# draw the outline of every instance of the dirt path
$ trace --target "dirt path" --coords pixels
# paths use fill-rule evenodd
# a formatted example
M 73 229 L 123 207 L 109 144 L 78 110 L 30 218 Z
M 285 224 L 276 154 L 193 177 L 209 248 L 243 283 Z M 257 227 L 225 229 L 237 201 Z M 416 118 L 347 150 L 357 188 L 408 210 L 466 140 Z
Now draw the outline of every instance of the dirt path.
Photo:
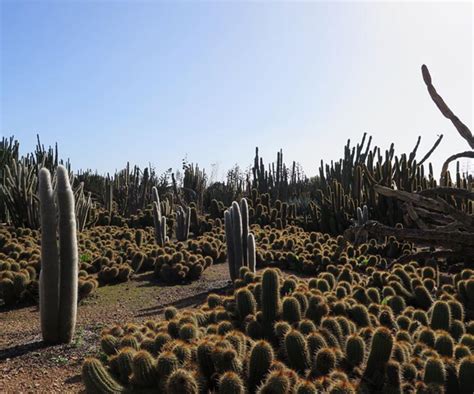
M 224 292 L 229 285 L 227 264 L 218 264 L 207 269 L 199 280 L 186 285 L 166 286 L 155 282 L 151 273 L 145 273 L 128 282 L 111 286 L 100 287 L 96 293 L 79 305 L 75 339 L 71 344 L 45 347 L 41 340 L 38 308 L 34 306 L 8 311 L 0 311 L 0 393 L 21 392 L 79 392 L 82 388 L 80 373 L 82 361 L 85 356 L 98 354 L 98 338 L 103 327 L 116 322 L 141 321 L 160 318 L 164 307 L 172 305 L 178 308 L 196 306 L 202 303 L 210 292 Z

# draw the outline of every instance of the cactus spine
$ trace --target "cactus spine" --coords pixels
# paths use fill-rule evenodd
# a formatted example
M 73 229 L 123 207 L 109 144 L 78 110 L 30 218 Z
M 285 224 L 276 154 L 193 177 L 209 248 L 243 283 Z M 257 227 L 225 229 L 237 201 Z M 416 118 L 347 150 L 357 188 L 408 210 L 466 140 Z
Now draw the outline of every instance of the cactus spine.
M 57 216 L 50 174 L 44 167 L 39 173 L 39 191 L 41 208 L 41 251 L 42 267 L 40 275 L 40 313 L 42 333 L 44 341 L 50 343 L 69 343 L 73 338 L 76 322 L 78 289 L 78 250 L 76 232 L 76 222 L 74 204 L 74 198 L 66 168 L 58 165 L 57 174 L 57 207 L 60 212 Z M 59 248 L 56 240 L 59 227 Z M 56 216 L 60 219 L 57 225 Z

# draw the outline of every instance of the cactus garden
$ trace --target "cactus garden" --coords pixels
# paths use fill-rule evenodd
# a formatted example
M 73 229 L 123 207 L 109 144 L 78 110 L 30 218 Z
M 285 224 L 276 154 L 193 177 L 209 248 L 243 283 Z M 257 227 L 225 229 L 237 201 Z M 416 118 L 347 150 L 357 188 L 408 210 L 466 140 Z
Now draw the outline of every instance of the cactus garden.
M 443 137 L 423 156 L 418 156 L 418 144 L 407 154 L 396 154 L 393 145 L 383 152 L 366 133 L 354 147 L 349 140 L 340 160 L 321 164 L 318 175 L 307 178 L 296 163 L 285 165 L 282 151 L 277 152 L 277 162 L 266 165 L 257 148 L 252 168 L 241 178 L 230 172 L 226 182 L 208 184 L 205 170 L 194 164 L 183 163 L 183 175 L 172 171 L 159 176 L 153 168 L 126 167 L 110 176 L 87 171 L 74 172 L 72 165 L 59 159 L 58 147 L 45 149 L 39 139 L 34 153 L 19 155 L 19 142 L 13 137 L 1 140 L 0 203 L 0 313 L 2 332 L 0 360 L 4 373 L 2 390 L 45 391 L 40 382 L 51 379 L 52 391 L 84 391 L 88 393 L 296 393 L 474 393 L 474 180 L 471 173 L 451 172 L 448 163 L 462 156 L 472 157 L 472 150 L 448 158 L 438 180 L 428 159 Z M 424 65 L 421 72 L 432 100 L 473 148 L 472 133 L 452 112 L 433 87 L 428 69 Z M 31 381 L 24 373 L 11 374 L 21 365 L 36 362 Z M 37 378 L 44 358 L 48 369 L 59 375 L 59 382 L 48 372 Z
M 472 129 L 471 65 L 465 51 L 472 53 L 472 6 L 469 2 L 195 1 L 99 1 L 3 0 L 0 9 L 0 393 L 171 394 L 474 394 L 474 137 Z

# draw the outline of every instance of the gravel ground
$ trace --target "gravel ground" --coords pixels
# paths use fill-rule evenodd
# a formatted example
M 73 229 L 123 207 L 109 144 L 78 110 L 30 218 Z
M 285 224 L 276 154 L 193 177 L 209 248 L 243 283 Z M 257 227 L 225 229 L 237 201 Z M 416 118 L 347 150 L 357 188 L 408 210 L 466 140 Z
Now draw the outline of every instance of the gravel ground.
M 183 285 L 168 286 L 155 282 L 151 273 L 144 273 L 126 283 L 101 287 L 90 297 L 79 304 L 75 339 L 69 345 L 46 346 L 42 343 L 39 319 L 39 312 L 37 306 L 31 306 L 10 310 L 0 310 L 0 393 L 64 392 L 80 392 L 83 388 L 80 375 L 81 365 L 84 358 L 91 355 L 97 355 L 99 351 L 97 347 L 102 328 L 111 324 L 132 321 L 137 322 L 161 318 L 163 309 L 167 306 L 174 306 L 178 308 L 199 306 L 211 292 L 224 292 L 230 286 L 227 263 L 213 266 L 206 270 L 200 279 L 189 284 Z

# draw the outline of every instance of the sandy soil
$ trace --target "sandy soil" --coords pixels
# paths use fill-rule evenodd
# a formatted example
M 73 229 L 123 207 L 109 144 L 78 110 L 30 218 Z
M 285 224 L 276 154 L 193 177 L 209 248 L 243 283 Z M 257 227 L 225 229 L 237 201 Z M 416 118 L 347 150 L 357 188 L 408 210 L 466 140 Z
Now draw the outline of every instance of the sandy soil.
M 116 322 L 122 323 L 131 321 L 136 322 L 161 318 L 164 307 L 173 306 L 177 308 L 199 306 L 211 292 L 223 293 L 230 286 L 227 264 L 218 264 L 207 269 L 199 280 L 185 285 L 168 286 L 155 282 L 152 273 L 144 273 L 126 283 L 101 287 L 90 297 L 79 304 L 75 339 L 69 345 L 45 346 L 42 342 L 37 305 L 10 310 L 0 310 L 0 393 L 61 392 L 80 392 L 83 388 L 80 375 L 81 365 L 84 358 L 91 355 L 98 355 L 99 351 L 97 347 L 102 328 Z

